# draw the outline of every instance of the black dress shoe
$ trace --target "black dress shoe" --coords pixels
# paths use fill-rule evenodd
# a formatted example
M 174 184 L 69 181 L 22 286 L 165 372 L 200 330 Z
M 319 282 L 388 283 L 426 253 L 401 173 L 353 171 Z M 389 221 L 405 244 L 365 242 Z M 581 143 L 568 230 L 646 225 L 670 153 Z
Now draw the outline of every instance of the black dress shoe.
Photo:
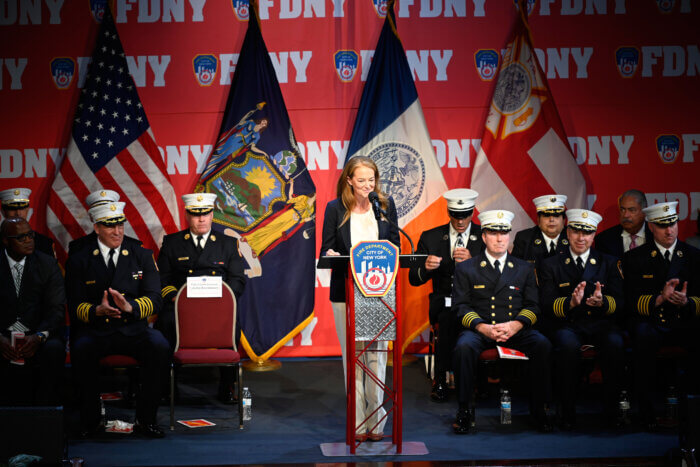
M 446 382 L 442 381 L 435 381 L 432 386 L 430 397 L 432 401 L 439 402 L 446 402 L 448 399 L 448 390 Z
M 552 432 L 554 427 L 551 420 L 549 416 L 544 408 L 540 408 L 535 410 L 531 415 L 532 422 L 536 429 L 541 432 L 546 433 Z
M 468 410 L 459 410 L 456 417 L 455 421 L 452 425 L 453 431 L 457 434 L 467 434 L 475 432 L 474 424 L 475 416 L 475 412 L 473 408 Z
M 163 438 L 165 435 L 164 431 L 156 424 L 142 424 L 138 422 L 134 424 L 133 429 L 134 432 L 145 436 L 151 438 Z

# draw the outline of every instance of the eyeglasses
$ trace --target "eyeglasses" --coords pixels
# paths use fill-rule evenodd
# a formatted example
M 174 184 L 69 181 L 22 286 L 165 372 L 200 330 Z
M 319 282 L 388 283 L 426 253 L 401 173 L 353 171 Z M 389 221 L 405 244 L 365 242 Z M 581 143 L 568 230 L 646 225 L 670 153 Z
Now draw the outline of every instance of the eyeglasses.
M 34 239 L 35 237 L 35 233 L 34 231 L 30 231 L 25 233 L 17 235 L 7 235 L 6 237 L 10 239 L 14 239 L 21 243 L 26 241 L 29 239 Z

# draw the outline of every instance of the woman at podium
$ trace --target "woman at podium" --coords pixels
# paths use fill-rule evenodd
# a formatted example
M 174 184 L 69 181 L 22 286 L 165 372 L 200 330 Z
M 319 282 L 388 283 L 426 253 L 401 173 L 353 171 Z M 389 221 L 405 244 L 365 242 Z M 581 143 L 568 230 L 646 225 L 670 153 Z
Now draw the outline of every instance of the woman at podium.
M 321 256 L 349 255 L 352 246 L 363 241 L 388 240 L 400 247 L 400 239 L 397 225 L 397 212 L 393 199 L 381 191 L 379 171 L 372 159 L 364 156 L 355 156 L 347 162 L 337 184 L 337 198 L 329 202 L 325 210 L 322 239 Z M 367 439 L 379 442 L 382 438 L 386 412 L 383 407 L 368 418 L 383 402 L 383 391 L 361 369 L 355 368 L 356 386 L 356 423 L 366 420 L 356 431 L 356 439 L 363 441 Z M 336 329 L 342 350 L 344 371 L 347 375 L 347 363 L 345 354 L 346 336 L 346 311 L 345 286 L 347 278 L 347 263 L 333 267 L 331 272 L 330 295 Z M 385 378 L 387 357 L 387 341 L 373 343 L 371 349 L 378 352 L 367 352 L 361 357 L 364 364 L 383 382 Z M 376 193 L 378 198 L 374 206 L 370 199 L 370 193 Z M 357 342 L 358 351 L 364 348 L 361 342 Z M 387 215 L 374 215 L 382 211 Z

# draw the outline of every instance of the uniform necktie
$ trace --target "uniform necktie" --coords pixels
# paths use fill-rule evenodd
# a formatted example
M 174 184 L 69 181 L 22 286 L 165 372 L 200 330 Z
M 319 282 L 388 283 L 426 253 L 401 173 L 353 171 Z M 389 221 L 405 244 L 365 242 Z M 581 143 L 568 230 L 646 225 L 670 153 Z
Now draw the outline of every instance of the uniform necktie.
M 14 280 L 17 296 L 19 296 L 20 290 L 23 271 L 23 265 L 20 263 L 15 263 L 14 268 L 13 266 L 14 272 Z
M 458 248 L 464 248 L 465 246 L 463 238 L 462 233 L 458 233 L 457 236 L 457 240 L 455 245 L 455 249 Z M 454 256 L 454 250 L 453 252 L 453 258 Z
M 637 236 L 636 234 L 632 234 L 631 236 L 631 240 L 629 248 L 631 250 L 637 247 L 636 240 Z
M 577 256 L 576 263 L 579 270 L 583 271 L 584 267 L 582 258 L 579 256 L 578 258 Z
M 116 270 L 116 266 L 114 260 L 115 249 L 110 249 L 109 254 L 108 265 L 107 263 L 109 274 L 110 272 L 110 277 L 114 278 L 113 277 Z
M 556 245 L 554 241 L 551 241 L 549 245 L 550 245 L 549 252 L 551 254 L 553 254 L 555 251 L 555 245 Z
M 670 263 L 671 261 L 670 254 L 670 250 L 666 250 L 666 252 L 664 254 L 664 258 L 667 263 Z
M 201 252 L 203 249 L 202 244 L 203 236 L 199 235 L 201 236 L 197 236 L 197 243 L 196 248 L 198 252 Z
M 499 275 L 501 274 L 500 264 L 499 260 L 495 260 L 494 263 L 494 268 Z

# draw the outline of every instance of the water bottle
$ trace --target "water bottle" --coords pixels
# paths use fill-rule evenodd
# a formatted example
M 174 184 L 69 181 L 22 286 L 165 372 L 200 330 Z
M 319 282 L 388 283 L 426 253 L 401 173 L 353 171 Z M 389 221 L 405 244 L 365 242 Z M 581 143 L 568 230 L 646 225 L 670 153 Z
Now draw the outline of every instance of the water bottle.
M 507 389 L 503 391 L 500 401 L 500 420 L 501 424 L 512 424 L 511 398 L 509 393 Z
M 630 402 L 626 390 L 622 390 L 619 401 L 619 420 L 625 425 L 629 424 L 630 422 L 629 414 L 630 410 Z
M 674 425 L 677 423 L 678 413 L 678 397 L 676 389 L 674 386 L 670 386 L 667 395 L 665 405 L 665 414 L 666 422 L 670 425 Z
M 107 426 L 106 408 L 103 400 L 100 397 L 100 411 L 101 423 L 103 426 Z
M 244 387 L 242 393 L 243 415 L 243 421 L 250 421 L 252 417 L 252 396 L 250 391 L 248 387 Z

